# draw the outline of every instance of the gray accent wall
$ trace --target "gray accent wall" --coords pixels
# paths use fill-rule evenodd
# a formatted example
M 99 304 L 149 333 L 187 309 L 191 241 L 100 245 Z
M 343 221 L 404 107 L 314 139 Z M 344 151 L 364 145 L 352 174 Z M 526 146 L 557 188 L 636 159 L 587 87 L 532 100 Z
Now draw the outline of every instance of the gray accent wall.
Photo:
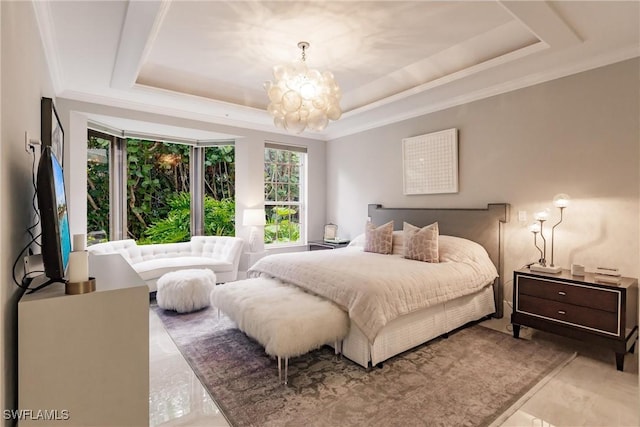
M 572 204 L 565 210 L 563 223 L 556 228 L 555 264 L 568 268 L 573 263 L 584 264 L 588 272 L 599 266 L 618 267 L 624 275 L 636 277 L 640 274 L 639 230 L 640 88 L 640 62 L 637 58 L 448 109 L 357 134 L 329 141 L 327 145 L 327 221 L 339 224 L 339 235 L 352 238 L 363 232 L 369 202 L 391 207 L 483 207 L 492 202 L 511 203 L 511 222 L 507 225 L 505 258 L 507 273 L 537 259 L 539 255 L 533 244 L 533 235 L 528 230 L 535 211 L 551 207 L 551 218 L 545 225 L 547 233 L 560 216 L 551 203 L 555 194 L 566 193 L 572 197 Z M 459 168 L 459 192 L 454 194 L 403 196 L 402 139 L 450 128 L 458 128 Z M 518 211 L 526 212 L 527 221 L 518 221 Z M 504 296 L 511 299 L 510 285 Z M 547 260 L 551 251 L 548 243 Z

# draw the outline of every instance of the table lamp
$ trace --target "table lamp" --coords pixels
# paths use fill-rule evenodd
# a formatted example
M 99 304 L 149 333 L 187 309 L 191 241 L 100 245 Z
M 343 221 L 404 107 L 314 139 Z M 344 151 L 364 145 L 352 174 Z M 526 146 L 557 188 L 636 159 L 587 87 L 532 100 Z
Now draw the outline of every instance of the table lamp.
M 563 220 L 563 210 L 569 205 L 570 197 L 566 194 L 562 193 L 555 196 L 552 203 L 560 210 L 560 218 L 558 222 L 554 224 L 551 230 L 551 257 L 550 264 L 547 266 L 546 253 L 546 239 L 543 233 L 544 222 L 549 219 L 549 209 L 535 213 L 535 218 L 539 225 L 535 223 L 536 227 L 531 226 L 530 230 L 534 235 L 534 243 L 536 247 L 541 253 L 541 257 L 538 262 L 531 265 L 529 270 L 533 271 L 549 273 L 558 273 L 562 270 L 561 267 L 554 265 L 554 247 L 555 229 Z M 537 244 L 537 233 L 539 233 L 543 241 L 543 246 L 542 251 Z
M 260 247 L 259 242 L 259 238 L 260 238 L 257 227 L 266 225 L 266 214 L 264 208 L 260 208 L 256 209 L 245 209 L 243 213 L 243 226 L 251 226 L 251 230 L 249 240 L 249 248 L 250 252 L 257 252 Z

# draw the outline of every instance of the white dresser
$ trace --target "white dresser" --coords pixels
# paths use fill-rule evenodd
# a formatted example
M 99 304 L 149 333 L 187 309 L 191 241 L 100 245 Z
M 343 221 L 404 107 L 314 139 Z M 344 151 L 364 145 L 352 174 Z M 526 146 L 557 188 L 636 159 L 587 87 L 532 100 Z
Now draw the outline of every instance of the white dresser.
M 119 254 L 90 256 L 89 263 L 90 275 L 96 278 L 96 291 L 88 294 L 76 295 L 65 295 L 63 284 L 55 283 L 33 294 L 25 294 L 18 304 L 18 405 L 21 412 L 20 426 L 149 426 L 149 292 L 146 284 Z

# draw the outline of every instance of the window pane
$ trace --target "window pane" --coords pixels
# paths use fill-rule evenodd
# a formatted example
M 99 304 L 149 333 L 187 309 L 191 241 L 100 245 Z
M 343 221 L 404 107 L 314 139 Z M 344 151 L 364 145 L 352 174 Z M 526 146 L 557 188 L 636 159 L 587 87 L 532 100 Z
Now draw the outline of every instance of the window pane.
M 235 236 L 235 148 L 232 144 L 224 146 L 214 146 L 205 148 L 205 173 L 204 181 L 205 189 L 204 212 L 204 225 L 205 235 L 220 235 Z
M 304 154 L 277 148 L 265 148 L 265 206 L 267 217 L 267 224 L 265 228 L 265 244 L 290 243 L 297 243 L 303 241 L 302 230 L 303 207 L 301 197 L 301 190 L 303 179 L 302 174 L 302 158 Z
M 275 185 L 274 185 L 269 182 L 268 182 L 266 183 L 265 184 L 265 201 L 275 201 Z
M 277 243 L 298 242 L 300 239 L 300 218 L 298 206 L 288 205 L 265 205 L 267 216 L 267 224 L 265 227 L 265 243 Z
M 108 240 L 109 236 L 109 218 L 110 194 L 109 167 L 110 140 L 91 135 L 88 137 L 87 154 L 87 245 L 103 242 Z
M 127 165 L 128 169 L 127 192 L 127 209 L 128 237 L 137 240 L 140 244 L 181 242 L 190 240 L 189 150 L 189 146 L 184 145 L 134 139 L 127 139 Z
M 276 201 L 288 201 L 287 194 L 287 185 L 280 184 L 276 184 Z

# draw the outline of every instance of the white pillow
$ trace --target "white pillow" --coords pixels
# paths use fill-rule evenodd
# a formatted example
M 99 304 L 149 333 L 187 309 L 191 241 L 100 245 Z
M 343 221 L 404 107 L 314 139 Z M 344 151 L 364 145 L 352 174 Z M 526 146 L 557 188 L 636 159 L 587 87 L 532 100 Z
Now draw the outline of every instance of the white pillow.
M 392 240 L 393 238 L 392 247 L 392 254 L 400 255 L 404 255 L 404 234 L 403 230 L 397 230 L 393 232 Z
M 439 235 L 438 241 L 439 245 L 439 262 L 458 262 L 470 260 L 488 259 L 488 254 L 484 248 L 479 244 L 473 241 L 459 237 L 444 235 Z M 392 254 L 404 255 L 403 230 L 393 231 L 393 247 Z M 352 239 L 348 246 L 363 248 L 365 241 L 365 234 L 363 233 Z
M 350 247 L 358 247 L 363 248 L 365 243 L 365 234 L 363 233 L 353 238 L 348 245 Z
M 487 260 L 490 257 L 484 247 L 473 241 L 458 237 L 443 235 L 439 235 L 439 258 L 440 262 L 456 262 Z

